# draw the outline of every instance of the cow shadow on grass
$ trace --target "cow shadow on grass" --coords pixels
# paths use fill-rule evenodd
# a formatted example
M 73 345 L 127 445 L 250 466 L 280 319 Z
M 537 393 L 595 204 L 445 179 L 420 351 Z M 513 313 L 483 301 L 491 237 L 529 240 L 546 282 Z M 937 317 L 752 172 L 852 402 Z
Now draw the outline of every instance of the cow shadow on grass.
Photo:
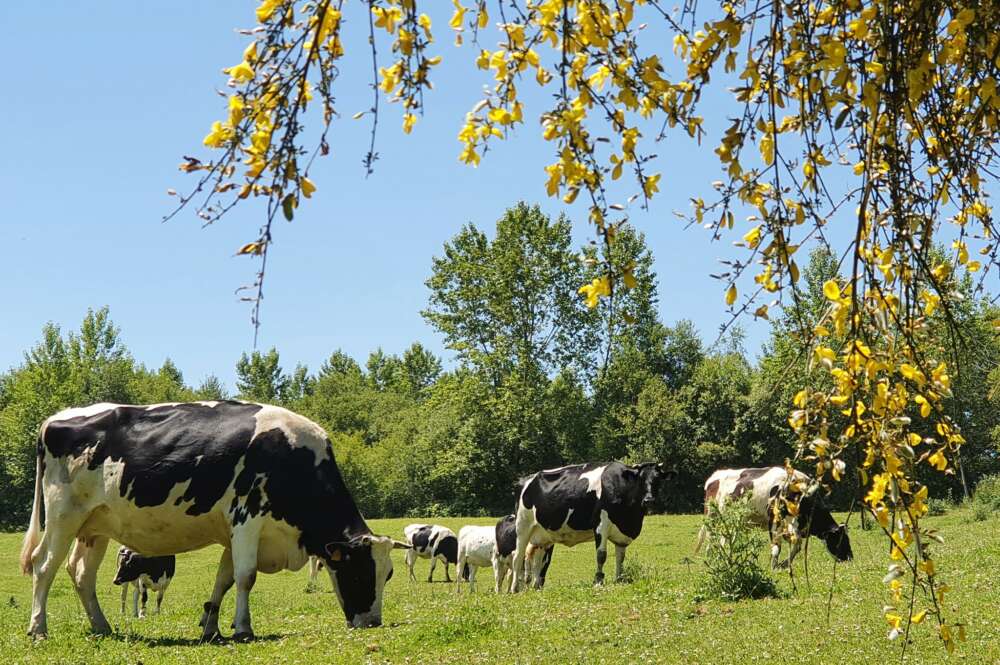
M 258 634 L 252 641 L 246 642 L 235 640 L 231 637 L 224 637 L 205 642 L 199 637 L 162 636 L 158 637 L 149 636 L 133 633 L 115 633 L 103 638 L 121 642 L 137 643 L 150 647 L 180 647 L 217 646 L 246 643 L 248 644 L 279 641 L 291 636 L 286 634 Z

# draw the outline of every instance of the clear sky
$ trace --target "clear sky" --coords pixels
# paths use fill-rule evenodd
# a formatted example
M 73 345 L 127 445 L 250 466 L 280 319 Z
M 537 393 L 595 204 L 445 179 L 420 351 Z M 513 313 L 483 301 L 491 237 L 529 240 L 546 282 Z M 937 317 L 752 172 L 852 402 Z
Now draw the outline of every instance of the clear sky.
M 235 360 L 253 344 L 249 307 L 234 295 L 235 288 L 252 280 L 256 263 L 233 255 L 237 247 L 255 237 L 263 208 L 246 204 L 215 226 L 203 229 L 192 211 L 161 224 L 173 201 L 164 191 L 192 186 L 194 178 L 176 171 L 182 155 L 207 156 L 200 142 L 213 120 L 223 118 L 225 101 L 214 92 L 226 82 L 219 69 L 237 63 L 246 42 L 233 28 L 252 26 L 254 3 L 249 0 L 116 1 L 102 2 L 0 2 L 0 81 L 4 155 L 0 162 L 0 241 L 4 247 L 0 283 L 0 369 L 18 364 L 47 321 L 75 330 L 88 308 L 107 305 L 137 360 L 155 368 L 170 356 L 193 385 L 212 372 L 232 387 Z M 554 160 L 536 122 L 540 104 L 529 106 L 525 123 L 508 142 L 497 143 L 477 170 L 459 163 L 457 133 L 466 111 L 477 102 L 489 75 L 474 69 L 472 49 L 454 49 L 447 23 L 451 3 L 428 0 L 443 59 L 426 100 L 427 114 L 408 137 L 401 134 L 399 107 L 382 105 L 376 174 L 366 179 L 360 162 L 367 148 L 369 125 L 350 116 L 371 106 L 365 25 L 356 11 L 348 14 L 345 41 L 348 52 L 336 87 L 341 115 L 331 133 L 332 155 L 319 161 L 310 173 L 319 190 L 290 224 L 279 223 L 270 260 L 259 347 L 277 346 L 287 369 L 302 361 L 314 369 L 338 347 L 362 362 L 376 346 L 395 354 L 417 340 L 449 359 L 440 338 L 418 315 L 426 303 L 431 259 L 466 221 L 489 230 L 505 208 L 520 199 L 540 203 L 546 212 L 571 216 L 580 244 L 592 237 L 582 200 L 570 207 L 545 195 L 543 166 Z M 703 146 L 678 136 L 657 147 L 662 192 L 648 212 L 635 210 L 630 218 L 645 235 L 656 259 L 662 320 L 692 319 L 709 343 L 726 317 L 722 285 L 708 276 L 719 269 L 717 258 L 734 256 L 730 244 L 711 243 L 708 231 L 685 227 L 672 211 L 689 209 L 689 197 L 711 195 L 710 182 L 720 177 L 712 140 Z M 767 323 L 745 320 L 748 350 L 755 353 L 768 332 Z

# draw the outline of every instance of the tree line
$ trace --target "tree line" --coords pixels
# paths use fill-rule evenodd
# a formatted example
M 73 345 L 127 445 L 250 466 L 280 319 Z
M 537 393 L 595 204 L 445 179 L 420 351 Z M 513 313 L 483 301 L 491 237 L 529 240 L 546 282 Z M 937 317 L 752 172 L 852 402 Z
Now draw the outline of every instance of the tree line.
M 276 348 L 243 354 L 237 362 L 234 395 L 213 375 L 190 386 L 171 359 L 153 371 L 133 358 L 106 308 L 88 312 L 78 331 L 65 333 L 50 323 L 19 365 L 0 375 L 0 515 L 6 528 L 20 527 L 27 521 L 33 489 L 35 444 L 40 422 L 62 408 L 98 402 L 149 403 L 233 397 L 283 405 L 320 423 L 329 433 L 339 465 L 363 512 L 368 516 L 504 514 L 511 510 L 516 479 L 535 470 L 584 461 L 665 461 L 679 472 L 665 490 L 661 507 L 674 511 L 700 510 L 703 480 L 718 467 L 780 464 L 795 454 L 796 440 L 787 420 L 798 388 L 822 388 L 831 376 L 815 369 L 823 361 L 800 331 L 821 324 L 827 308 L 822 285 L 839 272 L 836 259 L 822 249 L 814 251 L 803 273 L 806 289 L 771 320 L 770 338 L 755 356 L 746 350 L 738 328 L 718 340 L 708 340 L 689 319 L 667 325 L 659 319 L 657 277 L 643 234 L 622 226 L 613 248 L 618 263 L 631 266 L 632 288 L 614 294 L 609 307 L 588 308 L 577 287 L 597 277 L 600 267 L 593 245 L 574 247 L 567 218 L 553 219 L 523 202 L 506 211 L 491 233 L 468 223 L 432 261 L 424 319 L 441 335 L 455 359 L 452 369 L 417 341 L 399 355 L 373 350 L 363 364 L 337 349 L 314 372 L 302 364 L 286 369 Z M 992 323 L 1000 313 L 967 282 L 953 285 L 960 297 L 931 343 L 936 356 L 952 348 L 957 370 L 947 408 L 966 439 L 956 474 L 925 474 L 934 494 L 959 496 L 984 475 L 1000 471 L 1000 347 Z M 846 508 L 857 495 L 857 478 L 840 486 L 833 501 Z M 847 411 L 842 422 L 831 421 L 830 438 L 842 436 L 849 423 Z

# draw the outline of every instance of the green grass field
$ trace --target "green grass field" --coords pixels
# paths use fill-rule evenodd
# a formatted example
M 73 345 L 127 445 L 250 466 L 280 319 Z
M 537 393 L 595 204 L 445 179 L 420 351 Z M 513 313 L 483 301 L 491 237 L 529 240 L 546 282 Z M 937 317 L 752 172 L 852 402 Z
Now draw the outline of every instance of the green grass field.
M 636 582 L 593 588 L 594 553 L 592 544 L 557 548 L 545 591 L 499 596 L 492 593 L 492 571 L 481 569 L 479 594 L 454 594 L 454 584 L 425 583 L 428 561 L 417 562 L 418 583 L 408 581 L 401 550 L 394 553 L 395 573 L 387 588 L 383 628 L 349 631 L 325 575 L 321 593 L 305 594 L 306 572 L 260 575 L 250 601 L 258 640 L 250 644 L 198 644 L 200 608 L 210 593 L 220 548 L 212 548 L 178 557 L 178 572 L 164 602 L 164 613 L 139 620 L 119 614 L 119 589 L 113 586 L 114 549 L 110 549 L 100 574 L 99 597 L 115 632 L 112 637 L 90 637 L 87 620 L 64 571 L 58 576 L 49 601 L 49 639 L 35 644 L 25 635 L 30 608 L 30 578 L 21 576 L 15 562 L 22 534 L 0 534 L 0 646 L 4 663 L 305 663 L 467 663 L 564 662 L 763 663 L 900 663 L 900 641 L 888 643 L 881 609 L 885 595 L 881 581 L 887 562 L 884 546 L 875 532 L 851 531 L 855 562 L 837 566 L 828 623 L 827 600 L 835 565 L 818 540 L 810 545 L 810 585 L 805 584 L 801 563 L 797 562 L 798 592 L 792 594 L 787 573 L 778 576 L 787 598 L 733 603 L 697 601 L 696 592 L 701 560 L 688 564 L 700 516 L 657 516 L 648 518 L 642 536 L 628 551 Z M 968 641 L 949 659 L 928 623 L 918 627 L 903 663 L 1000 662 L 1000 541 L 998 518 L 971 524 L 963 510 L 932 519 L 947 541 L 936 561 L 943 576 L 954 589 L 949 602 L 968 624 Z M 410 519 L 371 520 L 374 530 L 399 538 Z M 490 524 L 490 519 L 435 519 L 455 530 L 467 523 Z M 232 615 L 234 593 L 229 592 L 219 624 L 228 627 Z M 612 555 L 605 572 L 614 573 Z

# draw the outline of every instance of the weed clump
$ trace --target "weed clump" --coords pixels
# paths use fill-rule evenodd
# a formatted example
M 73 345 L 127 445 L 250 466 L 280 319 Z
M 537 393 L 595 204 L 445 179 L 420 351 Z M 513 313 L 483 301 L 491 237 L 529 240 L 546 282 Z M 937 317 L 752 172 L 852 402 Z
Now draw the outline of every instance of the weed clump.
M 717 598 L 730 601 L 778 596 L 778 591 L 775 580 L 760 564 L 760 553 L 767 543 L 762 531 L 749 522 L 752 512 L 749 493 L 726 503 L 725 510 L 720 510 L 716 502 L 710 502 L 704 524 L 707 531 L 707 544 L 704 560 L 706 569 L 699 586 L 699 596 L 707 598 Z

